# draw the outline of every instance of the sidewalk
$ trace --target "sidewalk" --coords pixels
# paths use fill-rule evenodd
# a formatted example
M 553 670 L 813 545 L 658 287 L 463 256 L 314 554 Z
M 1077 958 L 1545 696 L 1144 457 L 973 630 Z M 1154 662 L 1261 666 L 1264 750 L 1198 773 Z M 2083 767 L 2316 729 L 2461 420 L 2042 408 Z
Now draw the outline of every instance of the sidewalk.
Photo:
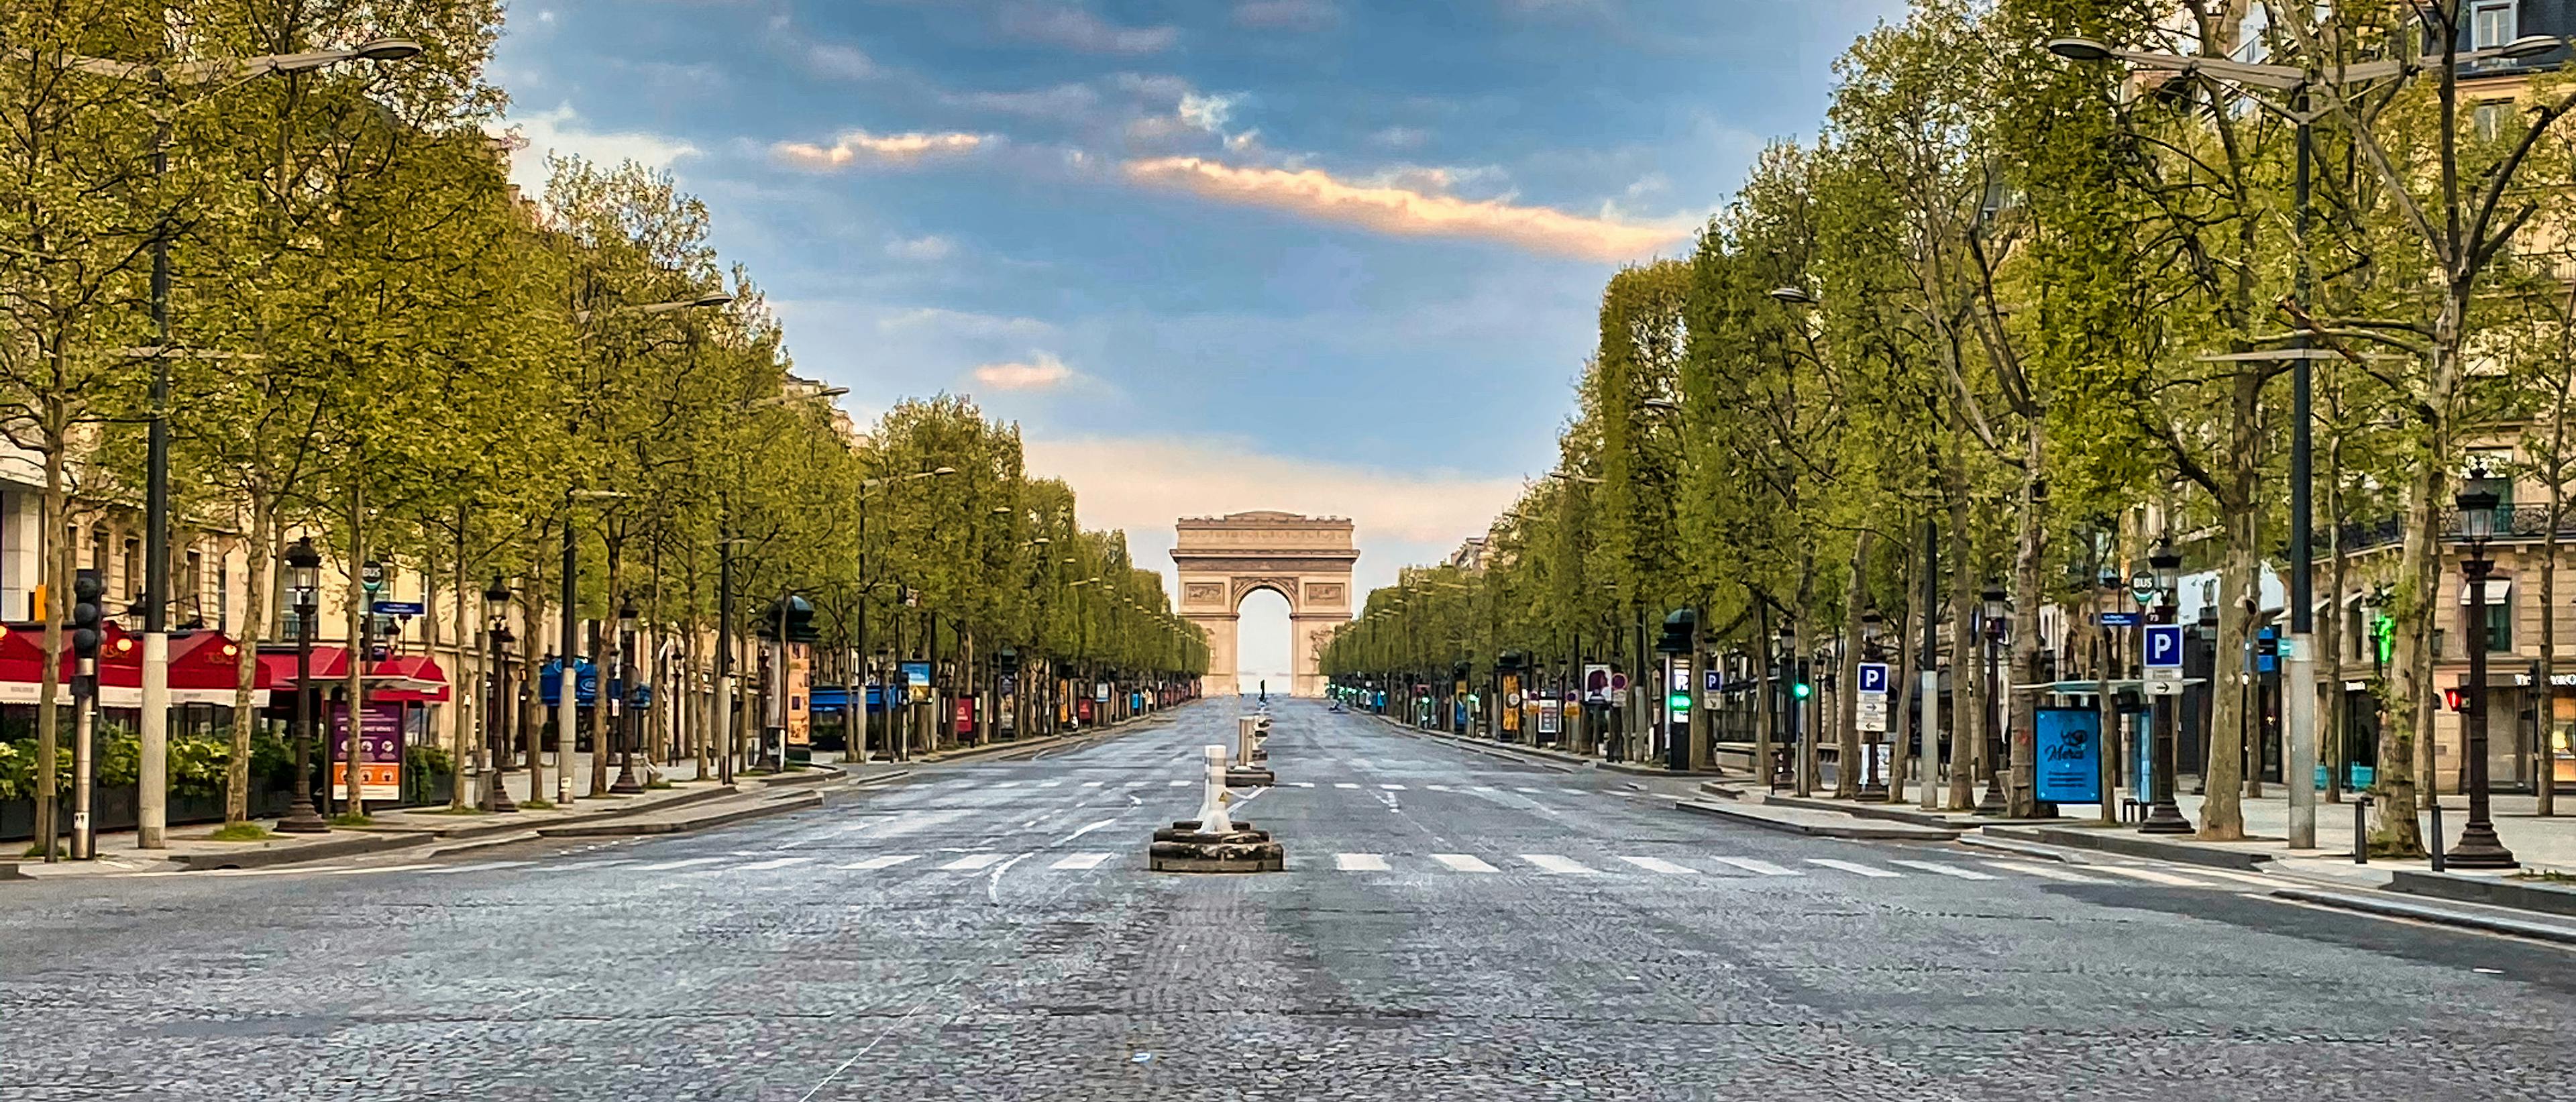
M 777 775 L 739 774 L 733 786 L 696 778 L 694 761 L 666 765 L 662 778 L 672 785 L 629 796 L 580 796 L 571 806 L 506 814 L 452 813 L 444 806 L 373 812 L 368 826 L 339 828 L 320 834 L 278 834 L 253 842 L 221 842 L 210 839 L 215 823 L 172 828 L 166 850 L 142 851 L 131 831 L 100 835 L 96 861 L 44 863 L 30 858 L 0 862 L 0 880 L 108 876 L 283 865 L 395 850 L 413 850 L 429 855 L 575 833 L 662 833 L 713 825 L 819 803 L 819 787 L 839 779 L 866 782 L 910 772 L 902 765 L 821 766 Z M 529 776 L 523 771 L 504 776 L 514 800 L 525 800 Z M 588 754 L 575 755 L 575 789 L 588 790 Z M 637 761 L 638 778 L 651 780 L 643 762 Z M 556 777 L 549 767 L 546 786 L 552 791 Z M 640 825 L 642 830 L 621 829 L 626 821 Z

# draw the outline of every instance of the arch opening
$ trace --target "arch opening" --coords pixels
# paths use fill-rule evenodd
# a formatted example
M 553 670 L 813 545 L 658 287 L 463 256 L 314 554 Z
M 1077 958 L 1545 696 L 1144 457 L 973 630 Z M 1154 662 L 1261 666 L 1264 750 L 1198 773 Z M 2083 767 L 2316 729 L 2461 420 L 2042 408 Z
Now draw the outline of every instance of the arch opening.
M 1289 695 L 1293 682 L 1290 599 L 1271 586 L 1259 586 L 1248 590 L 1236 604 L 1237 653 L 1235 670 L 1240 693 L 1254 696 L 1266 689 L 1273 695 Z

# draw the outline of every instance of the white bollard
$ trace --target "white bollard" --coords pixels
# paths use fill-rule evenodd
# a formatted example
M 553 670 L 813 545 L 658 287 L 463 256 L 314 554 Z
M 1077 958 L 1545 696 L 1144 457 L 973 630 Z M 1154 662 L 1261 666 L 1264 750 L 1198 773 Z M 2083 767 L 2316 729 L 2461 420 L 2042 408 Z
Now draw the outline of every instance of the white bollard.
M 1234 828 L 1225 810 L 1227 788 L 1226 783 L 1229 760 L 1228 749 L 1221 745 L 1209 745 L 1204 748 L 1207 771 L 1205 796 L 1198 817 L 1200 834 L 1219 834 L 1232 832 Z
M 1253 716 L 1238 717 L 1238 742 L 1235 752 L 1235 760 L 1241 761 L 1249 765 L 1253 759 L 1252 755 L 1257 743 L 1258 722 Z

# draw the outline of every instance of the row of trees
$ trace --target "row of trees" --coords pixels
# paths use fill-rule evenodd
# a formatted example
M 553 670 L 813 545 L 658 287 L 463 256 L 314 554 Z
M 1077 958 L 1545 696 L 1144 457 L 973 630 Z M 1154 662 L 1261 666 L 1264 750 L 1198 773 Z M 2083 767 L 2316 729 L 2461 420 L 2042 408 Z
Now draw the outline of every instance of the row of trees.
M 1946 621 L 1950 654 L 1972 655 L 1979 590 L 1998 584 L 2012 599 L 2009 685 L 2038 679 L 2041 606 L 2082 606 L 2166 541 L 2218 578 L 2218 653 L 2236 655 L 2259 624 L 2259 572 L 2286 542 L 2290 346 L 2315 346 L 2315 492 L 2323 594 L 2383 582 L 2398 631 L 2383 685 L 2374 849 L 2418 854 L 2418 783 L 2429 767 L 2434 633 L 2456 610 L 2438 591 L 2448 499 L 2472 445 L 2519 442 L 2506 474 L 2547 492 L 2546 533 L 2560 529 L 2570 470 L 2571 222 L 2571 142 L 2558 124 L 2576 89 L 2554 65 L 2505 88 L 2462 89 L 2495 65 L 2468 58 L 2467 4 L 2449 0 L 2293 4 L 2239 0 L 1917 0 L 1904 18 L 1865 35 L 1835 63 L 1840 82 L 1818 139 L 1770 148 L 1691 253 L 1613 276 L 1557 466 L 1497 521 L 1482 576 L 1420 576 L 1369 601 L 1394 617 L 1449 610 L 1406 633 L 1345 632 L 1328 664 L 1343 669 L 1438 669 L 1512 650 L 1565 662 L 1577 637 L 1595 654 L 1639 654 L 1647 621 L 1676 606 L 1701 609 L 1702 642 L 1769 655 L 1780 623 L 1855 657 L 1862 614 L 1877 609 L 1908 640 L 1928 615 Z M 2241 838 L 2239 701 L 2216 693 L 2202 835 Z M 2009 694 L 2012 810 L 2032 807 L 2031 692 Z M 2335 539 L 2344 522 L 2402 515 L 2399 553 L 2354 561 Z M 2131 66 L 2051 40 L 2076 37 L 2217 64 Z M 2224 67 L 2255 59 L 2307 74 L 2266 85 Z M 1959 716 L 1985 715 L 1980 679 L 1961 677 Z M 1953 761 L 1973 762 L 1984 739 L 1953 726 Z M 2349 67 L 2383 57 L 2409 63 L 2360 81 Z M 2344 650 L 2328 615 L 2317 651 L 2329 663 Z M 2313 157 L 2301 161 L 2298 119 L 2310 121 Z M 1925 608 L 1925 569 L 1934 569 L 1940 608 Z M 1847 711 L 1835 727 L 1848 755 L 1856 738 Z M 1964 768 L 1949 789 L 1954 806 L 1970 799 Z M 2314 187 L 2307 212 L 2294 203 L 2301 175 Z M 2544 564 L 2541 607 L 2556 604 Z
M 1023 473 L 1017 435 L 956 398 L 902 404 L 862 438 L 791 371 L 779 326 L 746 272 L 724 267 L 708 242 L 706 207 L 649 169 L 558 160 L 541 201 L 524 199 L 505 179 L 508 144 L 488 135 L 505 100 L 484 74 L 503 14 L 499 0 L 35 0 L 0 16 L 0 431 L 41 469 L 46 651 L 61 654 L 76 534 L 100 513 L 142 503 L 145 420 L 167 411 L 176 510 L 184 527 L 236 538 L 249 557 L 246 637 L 268 633 L 277 560 L 290 535 L 310 535 L 345 576 L 364 560 L 393 560 L 419 570 L 451 615 L 427 628 L 431 645 L 477 638 L 472 595 L 494 576 L 512 580 L 523 638 L 536 638 L 561 587 L 562 538 L 579 540 L 578 614 L 598 619 L 632 599 L 657 640 L 678 641 L 693 679 L 705 673 L 722 557 L 732 555 L 741 594 L 810 593 L 855 650 L 866 609 L 887 619 L 899 602 L 936 613 L 918 648 L 1017 645 L 1050 657 L 1136 672 L 1185 669 L 1204 647 L 1169 617 L 1157 574 L 1132 568 L 1118 534 L 1080 530 L 1068 488 Z M 55 777 L 60 725 L 50 663 L 38 711 L 39 777 Z M 250 725 L 231 730 L 230 818 L 245 818 Z M 247 716 L 255 656 L 244 647 L 237 716 Z M 351 585 L 345 625 L 356 636 L 365 595 Z M 1096 601 L 1067 600 L 1067 586 L 1096 576 Z M 859 509 L 877 510 L 862 569 Z M 463 749 L 463 708 L 449 708 L 450 737 Z M 961 477 L 877 481 L 945 467 Z M 156 407 L 154 377 L 167 376 L 170 401 Z M 533 686 L 538 647 L 522 655 Z

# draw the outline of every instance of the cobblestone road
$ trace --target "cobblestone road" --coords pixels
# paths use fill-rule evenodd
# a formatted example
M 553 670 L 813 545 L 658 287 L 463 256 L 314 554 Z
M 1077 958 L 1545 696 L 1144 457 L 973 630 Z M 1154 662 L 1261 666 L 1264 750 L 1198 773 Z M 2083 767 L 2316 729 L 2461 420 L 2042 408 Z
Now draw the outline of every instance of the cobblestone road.
M 2291 906 L 2228 874 L 2160 867 L 2067 868 L 1963 849 L 1797 839 L 1688 815 L 1633 795 L 1615 774 L 1523 768 L 1303 702 L 1280 705 L 1271 754 L 1283 782 L 1240 810 L 1288 844 L 1290 871 L 1257 877 L 1180 877 L 1143 871 L 1147 832 L 1195 809 L 1198 746 L 1232 738 L 1232 701 L 1184 708 L 1178 723 L 1028 760 L 933 767 L 889 789 L 833 796 L 823 808 L 702 835 L 289 870 L 0 886 L 0 1099 L 1407 1099 L 2538 1098 L 2576 1085 L 2576 953 Z

